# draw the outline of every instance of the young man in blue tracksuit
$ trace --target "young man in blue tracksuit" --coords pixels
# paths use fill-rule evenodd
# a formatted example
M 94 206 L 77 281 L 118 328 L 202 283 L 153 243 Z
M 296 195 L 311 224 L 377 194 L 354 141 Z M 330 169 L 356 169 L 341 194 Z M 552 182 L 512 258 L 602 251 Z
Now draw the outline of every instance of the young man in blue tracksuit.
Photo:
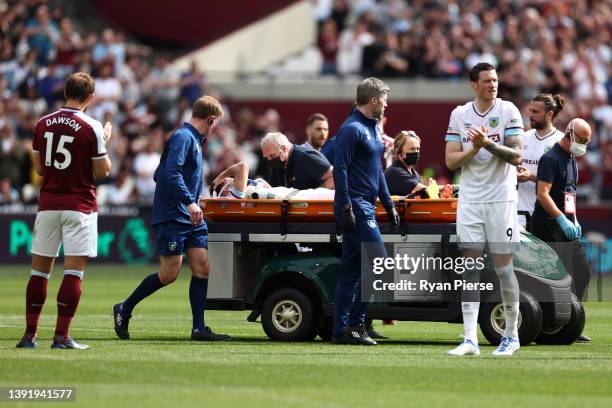
M 368 335 L 365 325 L 365 311 L 366 303 L 361 300 L 361 249 L 362 243 L 367 243 L 370 255 L 387 256 L 375 217 L 375 208 L 377 196 L 381 201 L 393 226 L 399 225 L 399 217 L 387 188 L 380 160 L 383 148 L 381 135 L 377 123 L 382 116 L 387 105 L 387 95 L 390 89 L 384 82 L 376 78 L 367 78 L 360 83 L 357 89 L 357 108 L 342 125 L 336 136 L 333 173 L 335 188 L 334 212 L 337 221 L 343 229 L 341 269 L 336 286 L 334 324 L 332 342 L 340 344 L 356 344 L 373 345 L 377 343 Z
M 156 187 L 153 206 L 152 223 L 157 239 L 157 247 L 160 257 L 160 270 L 146 277 L 126 300 L 113 306 L 114 325 L 117 336 L 122 339 L 129 339 L 128 323 L 134 307 L 141 301 L 166 285 L 175 281 L 180 270 L 184 253 L 187 254 L 192 273 L 189 295 L 193 319 L 191 340 L 203 341 L 226 340 L 229 336 L 222 334 L 215 334 L 204 322 L 204 312 L 206 303 L 209 271 L 207 227 L 199 203 L 203 182 L 202 178 L 203 172 L 202 146 L 223 113 L 220 103 L 212 97 L 205 96 L 200 98 L 193 104 L 191 121 L 174 131 L 167 142 L 158 167 L 154 176 Z

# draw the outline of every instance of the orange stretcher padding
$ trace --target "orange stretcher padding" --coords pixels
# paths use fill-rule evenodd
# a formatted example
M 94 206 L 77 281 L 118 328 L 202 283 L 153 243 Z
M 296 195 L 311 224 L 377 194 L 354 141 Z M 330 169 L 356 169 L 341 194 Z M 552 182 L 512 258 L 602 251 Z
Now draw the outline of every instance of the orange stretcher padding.
M 333 200 L 267 199 L 242 199 L 210 198 L 204 200 L 203 214 L 208 220 L 223 222 L 279 222 L 284 215 L 287 222 L 335 222 L 333 211 Z M 456 222 L 457 199 L 400 199 L 395 201 L 396 208 L 405 222 L 418 223 L 452 223 Z M 376 209 L 377 219 L 382 222 L 388 222 L 386 211 L 379 202 Z

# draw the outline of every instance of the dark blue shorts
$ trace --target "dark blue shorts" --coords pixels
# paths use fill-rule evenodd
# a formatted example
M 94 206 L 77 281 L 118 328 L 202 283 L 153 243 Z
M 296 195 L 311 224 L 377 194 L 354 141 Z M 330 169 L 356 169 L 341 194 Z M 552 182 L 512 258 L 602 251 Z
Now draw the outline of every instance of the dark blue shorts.
M 208 249 L 208 236 L 207 225 L 204 223 L 198 226 L 194 226 L 175 222 L 164 222 L 166 223 L 157 224 L 153 226 L 156 234 L 158 254 L 163 256 L 182 255 L 187 248 L 204 248 Z

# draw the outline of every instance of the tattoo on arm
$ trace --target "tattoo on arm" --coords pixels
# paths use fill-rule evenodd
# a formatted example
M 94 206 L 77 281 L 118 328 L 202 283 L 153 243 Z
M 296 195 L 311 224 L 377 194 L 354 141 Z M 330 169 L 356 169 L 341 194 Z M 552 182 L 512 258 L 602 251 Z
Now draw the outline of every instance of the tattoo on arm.
M 483 146 L 487 151 L 500 158 L 506 162 L 512 164 L 519 164 L 522 159 L 522 137 L 506 137 L 505 139 L 504 146 L 496 143 L 491 143 Z

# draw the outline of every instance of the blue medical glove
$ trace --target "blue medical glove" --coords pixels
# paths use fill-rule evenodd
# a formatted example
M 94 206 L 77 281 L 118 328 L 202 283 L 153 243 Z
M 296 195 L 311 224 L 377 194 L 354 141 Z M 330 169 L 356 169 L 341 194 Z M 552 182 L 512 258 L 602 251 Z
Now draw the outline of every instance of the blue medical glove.
M 576 237 L 578 239 L 580 239 L 582 235 L 582 232 L 581 227 L 576 217 L 575 222 L 575 227 L 577 232 Z
M 563 214 L 558 215 L 555 219 L 561 229 L 568 240 L 572 240 L 576 239 L 577 231 L 575 225 Z

